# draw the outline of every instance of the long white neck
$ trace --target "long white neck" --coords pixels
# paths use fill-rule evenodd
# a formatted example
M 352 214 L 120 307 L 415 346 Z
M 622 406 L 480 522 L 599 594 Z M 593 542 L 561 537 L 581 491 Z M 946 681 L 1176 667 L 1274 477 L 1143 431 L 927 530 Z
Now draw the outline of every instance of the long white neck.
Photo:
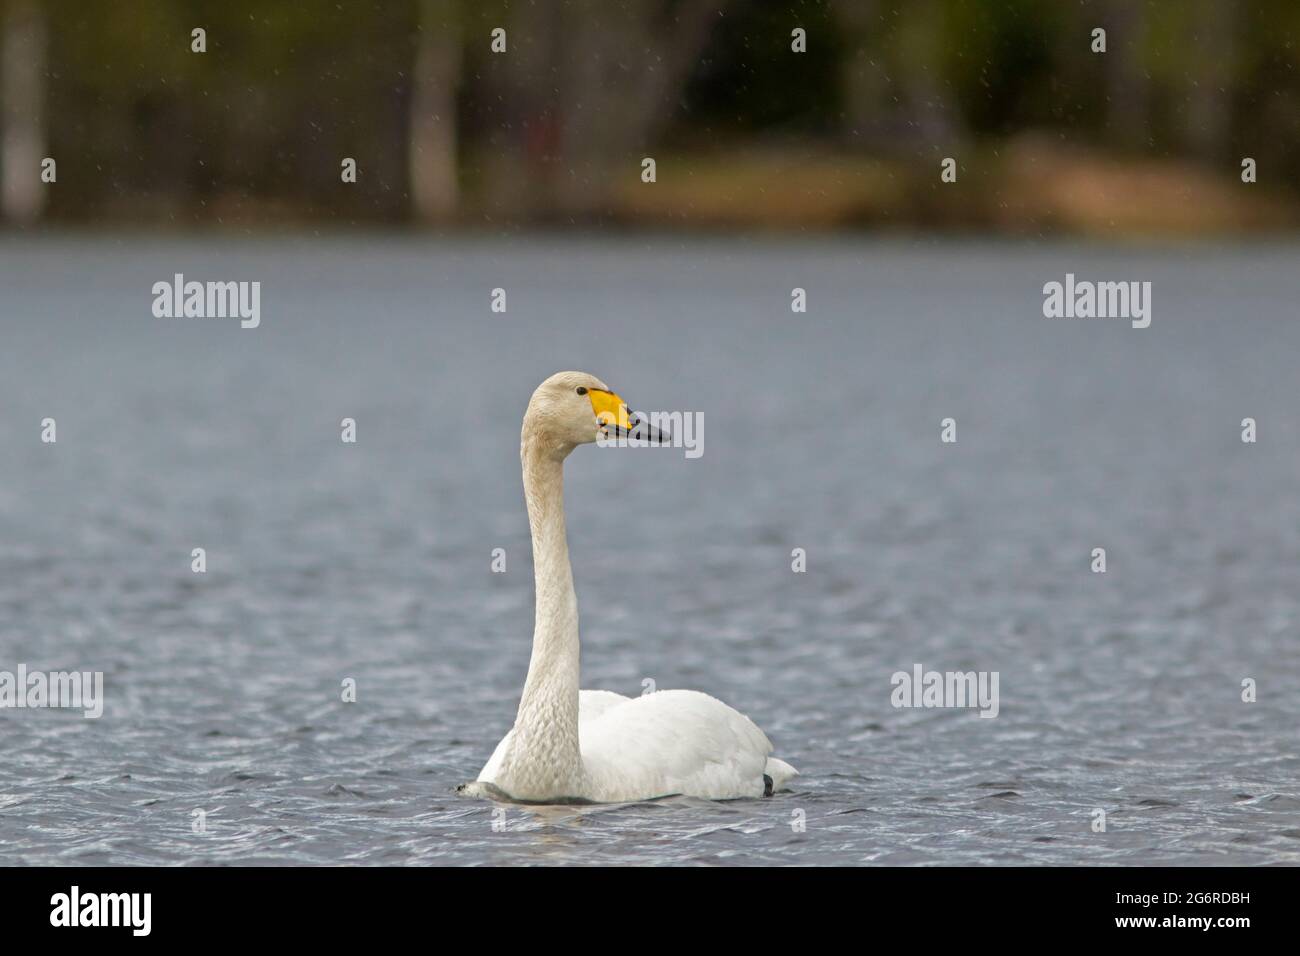
M 563 498 L 563 459 L 525 434 L 521 449 L 524 489 L 532 540 L 536 596 L 535 625 L 531 658 L 510 747 L 504 758 L 498 783 L 518 799 L 542 799 L 581 795 L 582 766 L 578 734 L 579 678 L 579 632 L 577 604 L 567 546 Z

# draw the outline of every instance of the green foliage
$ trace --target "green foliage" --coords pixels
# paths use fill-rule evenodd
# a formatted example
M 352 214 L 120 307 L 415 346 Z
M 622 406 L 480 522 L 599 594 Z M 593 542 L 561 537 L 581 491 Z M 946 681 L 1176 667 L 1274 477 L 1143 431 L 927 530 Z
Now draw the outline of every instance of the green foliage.
M 607 77 L 657 67 L 643 36 L 645 10 L 666 21 L 686 15 L 694 0 L 623 0 L 617 3 L 505 0 L 128 0 L 35 0 L 48 24 L 47 137 L 61 169 L 51 213 L 69 219 L 121 216 L 207 220 L 234 208 L 244 218 L 400 219 L 410 214 L 406 189 L 413 65 L 420 40 L 431 30 L 457 38 L 459 178 L 476 194 L 490 194 L 511 167 L 510 150 L 534 149 L 553 170 L 586 170 L 600 155 L 563 129 L 563 116 L 582 116 L 582 90 L 563 85 L 567 66 L 590 56 L 605 56 Z M 942 148 L 958 140 L 991 145 L 1032 132 L 1045 132 L 1096 151 L 1179 159 L 1232 171 L 1240 155 L 1255 155 L 1272 181 L 1300 180 L 1300 79 L 1297 75 L 1300 5 L 1291 0 L 1082 0 L 714 0 L 704 42 L 679 88 L 669 89 L 666 122 L 644 123 L 663 148 L 739 153 L 773 142 L 888 156 Z M 487 32 L 496 25 L 511 30 L 511 54 L 490 55 Z M 355 187 L 339 190 L 339 161 L 356 156 L 361 176 Z M 1091 53 L 1089 32 L 1096 25 L 1109 30 L 1109 52 Z M 796 25 L 808 31 L 808 53 L 792 54 L 789 34 Z M 190 30 L 207 29 L 208 53 L 190 53 Z M 626 111 L 656 108 L 656 102 L 627 100 Z M 592 17 L 600 22 L 595 32 L 572 31 Z M 500 153 L 497 172 L 476 160 Z M 597 51 L 580 47 L 591 35 L 603 38 Z

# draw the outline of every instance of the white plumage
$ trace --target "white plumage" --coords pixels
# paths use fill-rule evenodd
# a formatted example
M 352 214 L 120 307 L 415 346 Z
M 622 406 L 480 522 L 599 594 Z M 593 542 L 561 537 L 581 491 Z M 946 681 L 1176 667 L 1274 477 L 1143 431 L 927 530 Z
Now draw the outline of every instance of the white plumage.
M 576 445 L 594 441 L 609 428 L 628 427 L 626 405 L 600 381 L 584 373 L 568 372 L 553 376 L 536 389 L 525 416 L 521 444 L 525 491 L 532 535 L 537 604 L 532 659 L 514 726 L 500 742 L 467 793 L 532 802 L 572 801 L 623 802 L 681 794 L 711 799 L 760 797 L 780 789 L 798 773 L 788 764 L 771 756 L 773 748 L 765 734 L 746 716 L 709 695 L 689 690 L 667 690 L 630 698 L 608 691 L 578 691 L 579 662 L 578 617 L 564 524 L 561 464 Z
M 773 793 L 798 774 L 789 764 L 770 756 L 773 749 L 767 737 L 749 718 L 711 696 L 692 690 L 663 690 L 632 699 L 606 690 L 581 690 L 579 695 L 578 740 L 586 783 L 582 793 L 569 796 L 599 802 L 622 802 L 680 794 L 712 799 L 765 796 L 768 776 Z M 501 741 L 479 775 L 478 782 L 493 783 L 514 729 Z
M 711 799 L 763 796 L 768 786 L 763 777 L 768 774 L 771 790 L 779 789 L 795 774 L 790 766 L 769 756 L 774 749 L 766 736 L 749 718 L 712 696 L 690 690 L 664 690 L 637 697 L 603 710 L 589 721 L 580 717 L 580 750 L 591 786 L 602 803 L 640 799 L 648 795 L 684 794 Z

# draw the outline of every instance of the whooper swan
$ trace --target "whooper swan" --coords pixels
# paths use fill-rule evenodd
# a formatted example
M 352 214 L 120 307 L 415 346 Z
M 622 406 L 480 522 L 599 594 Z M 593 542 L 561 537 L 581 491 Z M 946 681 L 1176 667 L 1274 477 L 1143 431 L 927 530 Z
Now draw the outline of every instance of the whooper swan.
M 773 757 L 769 739 L 749 718 L 713 697 L 691 690 L 666 690 L 630 698 L 608 691 L 579 691 L 579 612 L 567 547 L 562 485 L 564 460 L 576 447 L 604 437 L 634 435 L 658 444 L 666 438 L 646 423 L 632 420 L 622 399 L 593 375 L 564 371 L 548 378 L 533 393 L 524 418 L 521 439 L 523 482 L 532 540 L 536 595 L 535 626 L 529 670 L 513 727 L 500 742 L 475 781 L 461 789 L 465 793 L 523 802 L 624 802 L 676 795 L 724 799 L 769 796 L 797 774 L 793 766 Z

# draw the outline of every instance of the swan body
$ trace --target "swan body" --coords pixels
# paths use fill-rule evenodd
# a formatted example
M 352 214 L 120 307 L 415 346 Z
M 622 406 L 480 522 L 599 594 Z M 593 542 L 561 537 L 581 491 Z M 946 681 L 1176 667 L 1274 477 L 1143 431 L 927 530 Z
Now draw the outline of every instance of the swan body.
M 679 794 L 715 799 L 767 796 L 798 774 L 789 764 L 770 756 L 773 749 L 765 734 L 747 717 L 712 696 L 689 690 L 665 690 L 632 699 L 606 690 L 582 690 L 579 695 L 578 727 L 585 783 L 566 798 L 596 802 L 625 802 Z M 497 775 L 514 730 L 501 741 L 478 777 L 478 782 L 496 784 Z M 532 781 L 513 781 L 514 788 L 527 793 L 533 789 Z
M 633 698 L 602 690 L 579 691 L 578 613 L 565 533 L 562 484 L 562 462 L 576 446 L 610 434 L 647 433 L 645 427 L 632 421 L 622 400 L 598 379 L 584 373 L 562 372 L 549 378 L 534 392 L 522 426 L 521 457 L 532 539 L 537 602 L 532 657 L 515 722 L 466 792 L 526 802 L 625 802 L 675 795 L 722 799 L 769 796 L 798 774 L 792 766 L 771 756 L 773 748 L 765 734 L 746 716 L 709 695 L 689 690 L 664 690 Z

